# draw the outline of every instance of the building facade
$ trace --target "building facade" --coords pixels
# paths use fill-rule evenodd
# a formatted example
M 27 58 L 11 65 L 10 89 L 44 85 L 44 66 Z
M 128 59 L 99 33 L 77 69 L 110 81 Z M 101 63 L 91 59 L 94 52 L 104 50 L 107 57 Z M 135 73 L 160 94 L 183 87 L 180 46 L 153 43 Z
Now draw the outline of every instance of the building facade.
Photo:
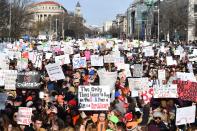
M 113 22 L 111 21 L 106 21 L 103 26 L 103 32 L 105 32 L 109 31 L 112 26 Z
M 34 16 L 34 22 L 41 21 L 43 21 L 52 16 L 62 14 L 67 13 L 66 9 L 60 4 L 56 2 L 52 1 L 45 1 L 41 2 L 35 3 L 31 5 L 29 10 L 31 11 L 29 12 L 33 12 Z

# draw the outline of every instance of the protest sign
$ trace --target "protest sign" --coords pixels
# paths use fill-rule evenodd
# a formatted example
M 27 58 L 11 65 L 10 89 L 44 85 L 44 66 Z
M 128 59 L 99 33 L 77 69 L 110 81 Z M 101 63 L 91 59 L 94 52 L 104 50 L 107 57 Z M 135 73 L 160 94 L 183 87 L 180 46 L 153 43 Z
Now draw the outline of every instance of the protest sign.
M 56 56 L 55 59 L 55 63 L 59 63 L 60 65 L 69 64 L 70 63 L 70 59 L 69 54 L 65 54 L 65 55 Z
M 41 68 L 42 67 L 42 63 L 43 53 L 35 52 L 29 52 L 29 60 L 31 60 L 34 66 L 34 67 L 38 68 L 36 67 Z
M 79 86 L 78 91 L 78 95 L 79 105 L 80 109 L 78 110 L 84 110 L 88 111 L 93 110 L 108 110 L 108 109 L 110 106 L 110 87 L 108 86 Z
M 143 65 L 141 64 L 134 64 L 133 75 L 133 77 L 142 77 L 143 75 Z
M 47 59 L 50 59 L 52 57 L 52 53 L 48 53 L 48 51 L 45 55 L 46 60 Z
M 73 54 L 73 52 L 74 54 L 73 47 L 66 45 L 68 46 L 64 46 L 64 53 L 67 54 Z
M 124 64 L 125 62 L 124 61 L 124 57 L 120 57 L 116 56 L 115 58 L 114 56 L 114 63 L 115 65 L 120 64 Z
M 9 64 L 8 63 L 9 61 L 7 55 L 4 53 L 0 53 L 1 58 L 0 61 L 1 65 L 0 63 L 0 69 L 3 69 L 8 70 L 9 68 Z
M 62 80 L 60 79 L 65 79 L 64 73 L 63 72 L 59 64 L 57 63 L 52 63 L 54 64 L 49 64 L 45 66 L 48 74 L 50 78 L 51 81 Z
M 19 107 L 18 113 L 17 116 L 17 124 L 26 125 L 30 125 L 31 123 L 32 109 L 33 108 L 23 107 Z
M 26 69 L 28 64 L 28 59 L 24 58 L 20 58 L 22 59 L 18 59 L 17 62 L 17 69 L 20 70 Z
M 172 56 L 167 56 L 166 58 L 167 64 L 168 66 L 173 65 L 177 65 L 177 64 L 176 60 L 173 60 Z
M 112 55 L 104 55 L 104 63 L 114 63 L 114 56 Z
M 5 109 L 5 105 L 7 98 L 7 94 L 5 93 L 0 93 L 0 110 L 4 110 Z
M 166 73 L 164 69 L 162 70 L 158 70 L 158 78 L 161 83 L 163 80 L 166 80 Z
M 150 102 L 151 98 L 152 100 L 153 94 L 153 88 L 149 88 L 149 89 L 141 92 L 140 94 L 145 104 L 151 103 Z
M 154 94 L 154 98 L 178 98 L 177 89 L 177 85 L 176 84 L 172 84 L 170 85 L 155 85 L 153 86 Z
M 188 58 L 190 62 L 197 61 L 197 55 L 196 54 L 194 55 L 193 53 L 192 55 L 188 55 Z
M 98 70 L 97 72 L 99 76 L 100 84 L 100 85 L 109 86 L 110 88 L 110 90 L 111 92 L 114 88 L 116 79 L 117 79 L 117 72 L 107 72 L 102 70 Z
M 29 89 L 37 89 L 39 88 L 41 84 L 40 83 L 40 74 L 38 72 L 34 71 L 27 72 L 21 71 L 22 72 L 18 72 L 17 79 L 16 88 L 24 89 L 22 88 Z
M 103 66 L 103 56 L 93 55 L 91 55 L 91 66 Z
M 16 84 L 17 74 L 17 70 L 4 70 L 5 78 L 4 83 L 5 81 L 5 90 L 15 90 L 16 88 Z
M 150 57 L 154 56 L 154 49 L 153 51 L 152 46 L 147 46 L 149 47 L 144 47 L 143 52 L 144 52 L 146 57 Z
M 192 82 L 196 82 L 196 79 L 193 73 L 180 72 L 176 72 L 176 77 L 181 80 L 185 81 L 189 81 L 188 80 Z
M 196 114 L 195 116 L 196 112 L 196 105 L 193 105 L 193 106 L 178 108 L 177 107 L 176 114 L 176 125 L 184 125 L 189 123 L 193 123 L 195 122 L 195 118 Z
M 184 81 L 178 80 L 174 80 L 173 83 L 176 84 L 177 84 L 177 89 L 179 98 L 185 100 L 197 102 L 197 84 L 196 82 Z
M 143 77 L 145 78 L 128 78 L 129 86 L 130 90 L 133 91 L 144 91 L 148 90 L 149 86 L 148 87 L 149 80 L 148 82 L 148 77 Z
M 0 86 L 4 86 L 4 80 L 5 76 L 3 70 L 0 70 Z
M 73 69 L 81 68 L 85 68 L 87 64 L 86 61 L 86 57 L 80 57 L 78 58 L 73 58 L 73 62 L 72 60 L 73 64 Z

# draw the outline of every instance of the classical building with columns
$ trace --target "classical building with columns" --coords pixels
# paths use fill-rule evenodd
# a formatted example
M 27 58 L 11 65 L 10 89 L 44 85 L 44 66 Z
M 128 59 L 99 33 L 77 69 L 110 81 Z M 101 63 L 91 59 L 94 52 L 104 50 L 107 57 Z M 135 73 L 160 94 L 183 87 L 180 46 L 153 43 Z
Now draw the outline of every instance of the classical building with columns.
M 56 2 L 51 0 L 52 1 L 44 1 L 32 4 L 30 7 L 29 11 L 33 13 L 34 15 L 34 22 L 40 21 L 44 21 L 45 20 L 49 17 L 54 16 L 52 15 L 57 15 L 67 13 L 67 10 L 60 4 Z

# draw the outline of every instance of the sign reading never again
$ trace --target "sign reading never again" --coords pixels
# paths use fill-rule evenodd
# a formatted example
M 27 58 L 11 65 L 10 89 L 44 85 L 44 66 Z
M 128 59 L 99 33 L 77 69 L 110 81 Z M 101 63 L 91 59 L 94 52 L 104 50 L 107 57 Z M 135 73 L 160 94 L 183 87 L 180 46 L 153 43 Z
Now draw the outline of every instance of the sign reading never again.
M 17 79 L 16 88 L 20 88 L 33 89 L 38 89 L 40 86 L 41 85 L 40 80 L 41 77 L 39 73 L 34 71 L 27 72 L 21 71 L 23 72 L 18 72 Z

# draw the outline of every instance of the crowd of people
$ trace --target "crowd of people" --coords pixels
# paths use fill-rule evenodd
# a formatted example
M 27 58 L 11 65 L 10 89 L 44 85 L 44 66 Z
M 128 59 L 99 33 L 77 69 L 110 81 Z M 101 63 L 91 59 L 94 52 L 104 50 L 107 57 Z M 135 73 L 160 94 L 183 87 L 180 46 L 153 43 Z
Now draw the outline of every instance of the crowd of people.
M 196 120 L 192 123 L 188 123 L 181 125 L 176 125 L 176 112 L 177 108 L 195 106 L 196 101 L 181 99 L 181 97 L 173 98 L 154 98 L 153 95 L 147 103 L 143 97 L 142 93 L 138 91 L 136 96 L 132 96 L 133 92 L 131 86 L 129 83 L 129 79 L 134 77 L 135 64 L 143 65 L 142 78 L 147 77 L 149 81 L 148 85 L 150 88 L 157 84 L 159 80 L 158 75 L 158 70 L 165 70 L 165 80 L 162 80 L 160 84 L 165 85 L 169 85 L 179 78 L 176 77 L 176 72 L 192 73 L 195 77 L 197 73 L 197 65 L 195 61 L 190 61 L 188 56 L 194 52 L 195 52 L 195 45 L 191 43 L 174 43 L 168 42 L 160 44 L 151 44 L 145 45 L 146 42 L 136 42 L 117 40 L 93 40 L 89 39 L 87 40 L 69 41 L 74 53 L 69 53 L 70 63 L 61 65 L 65 78 L 65 79 L 52 81 L 45 67 L 47 65 L 51 63 L 55 63 L 55 56 L 65 55 L 63 50 L 55 51 L 52 49 L 58 46 L 49 45 L 51 50 L 47 50 L 54 54 L 48 59 L 46 59 L 46 53 L 42 50 L 39 52 L 43 52 L 41 68 L 35 67 L 34 63 L 30 60 L 28 60 L 28 64 L 26 68 L 22 69 L 24 71 L 37 71 L 41 77 L 39 88 L 34 89 L 28 88 L 16 88 L 16 90 L 4 90 L 4 87 L 1 87 L 2 91 L 8 95 L 5 104 L 5 108 L 0 111 L 0 131 L 147 131 L 173 131 L 180 130 L 184 131 L 189 130 L 195 130 L 197 125 Z M 107 72 L 117 72 L 117 77 L 114 83 L 113 91 L 110 92 L 110 105 L 107 110 L 80 110 L 80 102 L 78 99 L 78 89 L 80 85 L 93 86 L 101 86 L 99 72 L 101 69 Z M 124 58 L 124 63 L 129 65 L 129 78 L 125 73 L 125 69 L 117 66 L 115 63 L 104 63 L 103 66 L 91 66 L 91 55 L 97 55 L 102 56 L 112 54 L 117 51 L 120 56 Z M 18 124 L 19 107 L 27 107 L 32 109 L 31 120 L 30 125 Z M 12 47 L 6 48 L 9 50 L 13 49 L 19 51 L 23 54 L 23 52 L 29 51 L 30 46 L 32 51 L 38 51 L 39 45 L 29 42 L 19 42 L 20 46 L 15 49 L 16 43 L 12 44 Z M 72 60 L 75 54 L 79 54 L 79 57 L 86 57 L 87 67 L 73 69 L 73 65 Z M 13 59 L 9 59 L 9 70 L 19 70 L 16 57 Z M 153 51 L 153 55 L 146 55 L 144 49 L 151 46 L 151 51 Z M 171 56 L 176 63 L 169 65 L 166 59 L 166 57 Z M 61 48 L 63 42 L 60 42 L 59 48 Z M 91 49 L 87 45 L 91 42 Z M 83 45 L 85 49 L 81 49 L 81 45 Z M 178 54 L 174 53 L 178 50 Z

